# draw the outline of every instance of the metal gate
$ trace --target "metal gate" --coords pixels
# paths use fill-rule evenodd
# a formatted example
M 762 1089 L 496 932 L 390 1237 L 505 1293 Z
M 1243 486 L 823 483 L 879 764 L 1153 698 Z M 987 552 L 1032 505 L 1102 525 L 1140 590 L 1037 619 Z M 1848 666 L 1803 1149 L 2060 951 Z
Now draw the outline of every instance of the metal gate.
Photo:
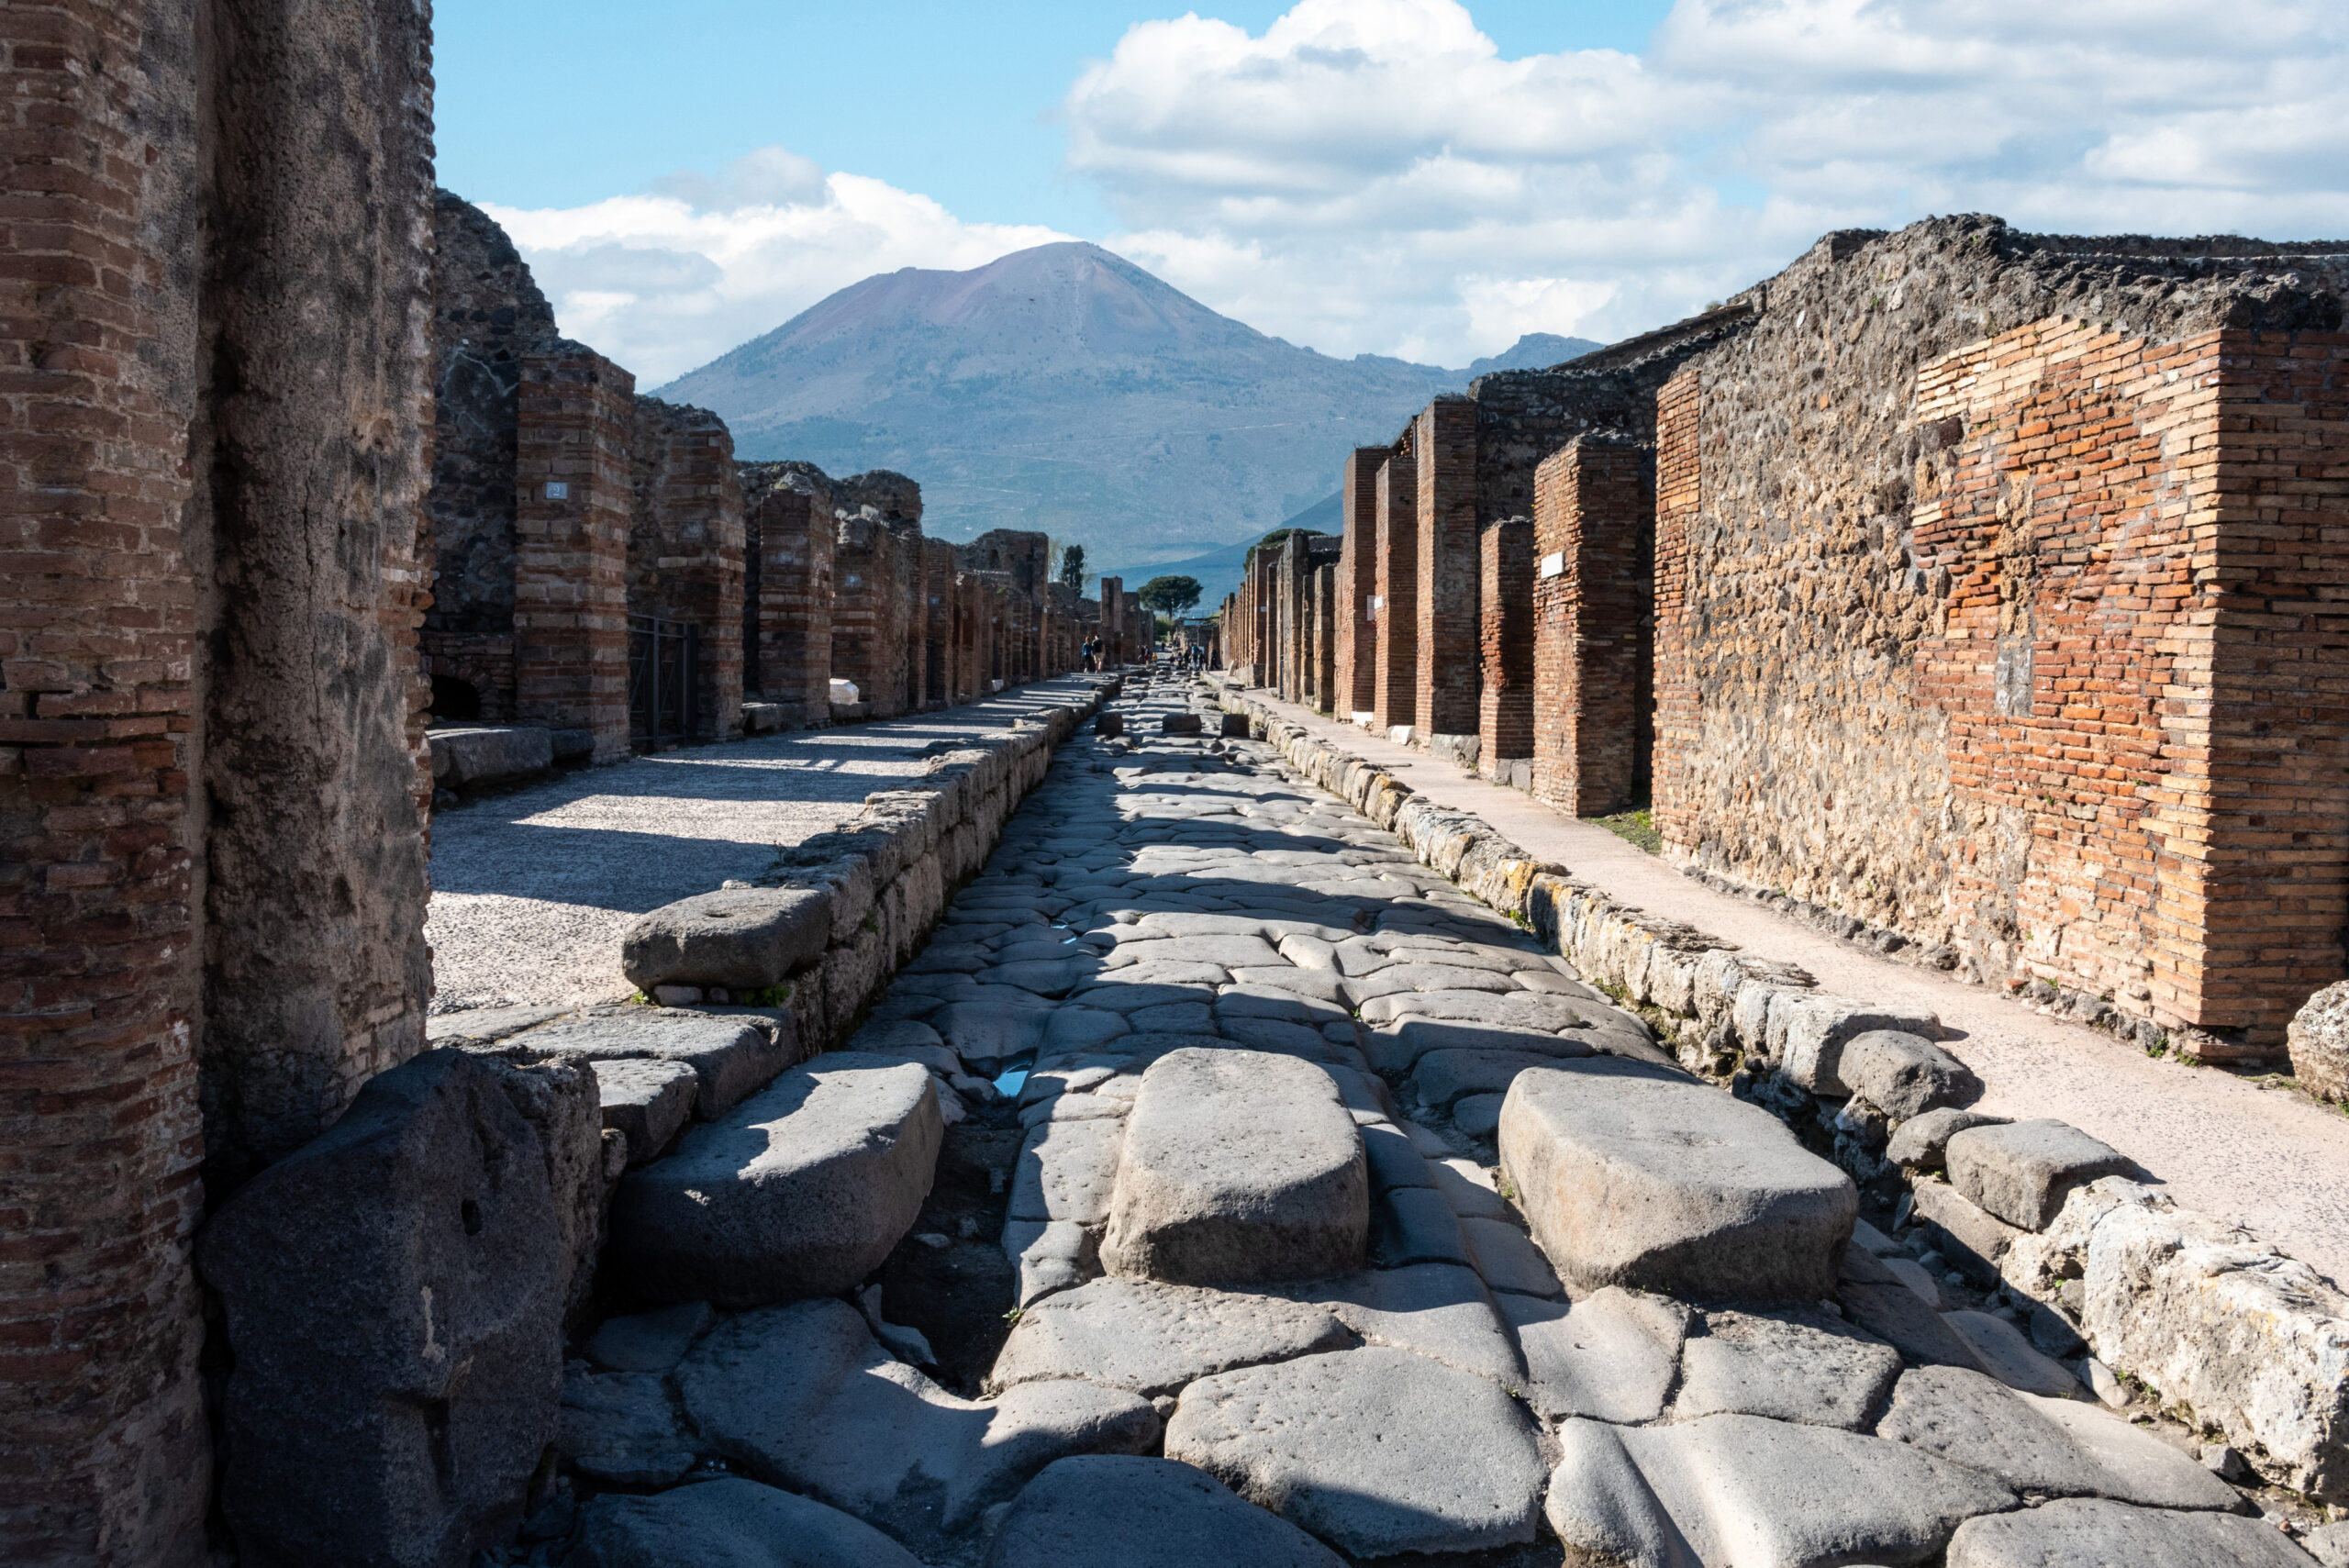
M 629 705 L 631 746 L 643 751 L 684 743 L 693 738 L 697 728 L 696 704 L 700 628 L 695 624 L 634 615 L 629 617 Z

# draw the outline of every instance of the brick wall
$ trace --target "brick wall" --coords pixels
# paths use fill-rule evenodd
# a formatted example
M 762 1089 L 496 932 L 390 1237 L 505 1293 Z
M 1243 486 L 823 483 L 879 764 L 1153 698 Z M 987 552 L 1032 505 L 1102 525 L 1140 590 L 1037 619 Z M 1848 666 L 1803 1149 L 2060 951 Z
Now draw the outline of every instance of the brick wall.
M 1313 574 L 1312 705 L 1324 714 L 1340 712 L 1337 637 L 1340 622 L 1339 562 L 1327 562 L 1317 567 Z
M 1652 824 L 1668 847 L 1700 843 L 1694 765 L 1702 740 L 1702 710 L 1695 654 L 1698 629 L 1689 617 L 1693 537 L 1701 517 L 1702 477 L 1698 453 L 1703 372 L 1693 364 L 1675 373 L 1658 393 L 1654 531 L 1653 736 L 1651 751 Z
M 517 717 L 527 723 L 591 731 L 596 762 L 616 761 L 629 752 L 627 568 L 633 486 L 630 459 L 635 411 L 632 375 L 582 345 L 526 355 L 518 399 L 516 607 Z
M 745 527 L 743 499 L 730 434 L 721 418 L 707 410 L 639 397 L 632 444 L 633 495 L 629 546 L 629 612 L 681 621 L 699 628 L 696 738 L 708 740 L 740 736 L 744 657 Z
M 1381 730 L 1419 726 L 1418 637 L 1419 621 L 1417 589 L 1419 504 L 1417 459 L 1407 443 L 1379 467 L 1375 489 L 1375 614 L 1374 725 Z
M 1506 778 L 1505 762 L 1534 755 L 1534 642 L 1533 612 L 1534 527 L 1527 518 L 1509 518 L 1486 526 L 1480 534 L 1480 655 L 1482 680 L 1478 726 L 1480 770 Z
M 1645 795 L 1653 730 L 1651 711 L 1654 517 L 1643 451 L 1625 439 L 1584 435 L 1542 464 L 1537 472 L 1533 528 L 1533 794 L 1571 815 L 1600 816 L 1630 807 Z
M 898 538 L 884 522 L 873 517 L 843 517 L 836 524 L 830 676 L 855 683 L 861 699 L 871 704 L 874 717 L 890 717 L 903 711 L 903 606 L 896 591 Z
M 957 701 L 953 665 L 954 639 L 953 597 L 956 555 L 954 546 L 943 539 L 925 539 L 922 549 L 922 580 L 920 610 L 923 623 L 923 686 L 926 706 L 940 707 Z
M 750 509 L 755 521 L 758 566 L 757 688 L 763 699 L 783 706 L 786 723 L 803 725 L 828 723 L 832 631 L 835 528 L 829 503 L 829 481 L 812 469 L 808 474 L 776 474 L 770 484 L 753 484 Z
M 1478 723 L 1478 558 L 1475 509 L 1476 406 L 1464 397 L 1438 397 L 1418 417 L 1414 440 L 1418 498 L 1416 593 L 1417 726 L 1428 735 L 1474 735 Z
M 1336 640 L 1336 657 L 1342 688 L 1335 709 L 1341 717 L 1372 710 L 1376 701 L 1376 635 L 1367 613 L 1370 600 L 1376 595 L 1376 528 L 1378 468 L 1394 454 L 1391 447 L 1357 448 L 1347 459 L 1341 495 L 1343 521 L 1341 556 L 1338 571 L 1340 606 Z

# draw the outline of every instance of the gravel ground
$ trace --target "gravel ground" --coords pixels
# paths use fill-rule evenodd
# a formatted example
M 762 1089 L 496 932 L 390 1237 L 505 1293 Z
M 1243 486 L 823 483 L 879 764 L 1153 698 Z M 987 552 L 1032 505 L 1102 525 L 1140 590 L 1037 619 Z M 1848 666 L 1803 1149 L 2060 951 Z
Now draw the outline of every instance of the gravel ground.
M 1751 903 L 1710 890 L 1599 827 L 1563 817 L 1520 792 L 1487 783 L 1430 757 L 1258 693 L 1290 719 L 1386 768 L 1440 804 L 1475 812 L 1520 846 L 1635 906 L 1691 924 L 1763 956 L 1801 963 L 1829 992 L 1932 1009 L 1957 1037 L 1945 1046 L 1982 1077 L 1988 1090 L 1978 1108 L 2015 1118 L 2051 1117 L 2073 1123 L 2139 1161 L 2182 1204 L 2250 1229 L 2339 1282 L 2349 1281 L 2349 1119 L 2294 1089 L 2173 1060 L 2156 1060 L 2097 1030 L 2043 1016 L 1998 992 L 1864 951 Z
M 508 1005 L 563 1005 L 626 998 L 633 990 L 618 970 L 621 934 L 639 913 L 768 870 L 777 851 L 839 826 L 856 814 L 866 795 L 921 776 L 930 743 L 1005 730 L 1015 717 L 1077 697 L 1085 683 L 1066 678 L 1033 684 L 985 702 L 916 717 L 669 751 L 607 767 L 576 771 L 437 812 L 432 824 L 432 895 L 427 927 L 435 963 L 434 1013 Z

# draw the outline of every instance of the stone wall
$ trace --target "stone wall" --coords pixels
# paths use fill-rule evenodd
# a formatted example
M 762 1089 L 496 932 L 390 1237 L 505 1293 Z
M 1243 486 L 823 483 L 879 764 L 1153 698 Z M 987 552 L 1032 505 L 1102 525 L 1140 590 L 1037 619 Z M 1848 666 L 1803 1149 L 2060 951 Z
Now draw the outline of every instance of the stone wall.
M 595 762 L 615 762 L 629 752 L 628 553 L 634 490 L 630 451 L 636 429 L 633 376 L 583 345 L 565 341 L 526 355 L 518 403 L 516 601 L 517 717 L 526 724 L 589 732 Z
M 742 492 L 729 432 L 720 417 L 706 410 L 639 396 L 631 446 L 632 503 L 629 538 L 628 612 L 679 621 L 699 628 L 694 740 L 706 741 L 731 738 L 741 733 L 744 651 L 742 637 L 746 539 Z
M 1378 591 L 1375 534 L 1380 467 L 1394 454 L 1391 447 L 1359 448 L 1348 455 L 1341 494 L 1342 526 L 1335 643 L 1341 689 L 1332 709 L 1344 718 L 1373 710 L 1376 701 L 1376 636 L 1370 618 L 1370 606 Z
M 836 529 L 829 479 L 810 463 L 777 462 L 741 464 L 746 516 L 746 548 L 758 567 L 749 595 L 757 605 L 756 623 L 746 641 L 746 665 L 754 659 L 756 676 L 750 684 L 763 700 L 782 706 L 785 724 L 800 726 L 828 722 Z
M 1464 397 L 1438 397 L 1416 419 L 1412 454 L 1417 469 L 1416 568 L 1412 577 L 1416 600 L 1416 729 L 1425 731 L 1424 739 L 1475 735 L 1478 724 L 1478 620 L 1479 613 L 1476 474 L 1477 417 L 1475 403 Z

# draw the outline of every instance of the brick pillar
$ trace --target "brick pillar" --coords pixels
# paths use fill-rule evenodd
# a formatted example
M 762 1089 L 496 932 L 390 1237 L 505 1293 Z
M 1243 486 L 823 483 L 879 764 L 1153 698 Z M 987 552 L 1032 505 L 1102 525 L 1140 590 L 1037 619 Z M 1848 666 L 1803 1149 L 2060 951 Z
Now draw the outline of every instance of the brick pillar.
M 1693 363 L 1675 373 L 1658 393 L 1653 584 L 1653 739 L 1652 748 L 1652 822 L 1667 845 L 1692 845 L 1698 808 L 1690 765 L 1700 742 L 1701 710 L 1693 661 L 1695 629 L 1687 624 L 1690 538 L 1702 506 L 1699 456 L 1702 382 Z
M 924 704 L 923 676 L 926 659 L 923 645 L 928 617 L 921 613 L 921 588 L 925 539 L 918 520 L 894 518 L 887 524 L 893 538 L 886 594 L 886 639 L 881 647 L 885 660 L 885 678 L 892 690 L 892 713 L 919 712 Z
M 1122 581 L 1119 578 L 1104 576 L 1098 580 L 1097 587 L 1100 598 L 1100 613 L 1098 634 L 1103 643 L 1101 661 L 1105 666 L 1115 664 L 1118 659 L 1119 607 L 1122 601 Z
M 1373 709 L 1375 703 L 1376 630 L 1369 617 L 1370 602 L 1376 594 L 1376 524 L 1378 470 L 1393 454 L 1393 447 L 1371 447 L 1355 450 L 1347 459 L 1341 490 L 1342 543 L 1338 573 L 1339 611 L 1336 654 L 1341 689 L 1337 692 L 1333 709 L 1341 719 Z
M 931 708 L 942 707 L 957 700 L 953 665 L 955 631 L 953 610 L 955 555 L 953 546 L 946 540 L 925 539 L 922 549 L 923 570 L 921 608 L 924 629 L 924 679 L 925 706 Z
M 795 489 L 770 491 L 759 504 L 761 695 L 785 707 L 787 724 L 812 725 L 828 722 L 834 593 L 835 524 L 829 501 Z
M 1419 512 L 1416 462 L 1406 450 L 1379 465 L 1375 486 L 1375 577 L 1376 606 L 1375 618 L 1374 726 L 1380 730 L 1419 726 L 1417 643 L 1419 618 L 1416 576 L 1419 554 L 1416 539 Z
M 893 717 L 904 712 L 905 620 L 907 607 L 901 584 L 899 539 L 888 525 L 868 516 L 840 519 L 835 549 L 831 675 L 854 683 L 874 717 Z
M 596 762 L 617 761 L 629 752 L 626 569 L 631 495 L 629 450 L 634 420 L 631 374 L 581 346 L 525 356 L 518 402 L 516 606 L 517 717 L 525 723 L 591 731 Z
M 1475 521 L 1475 403 L 1464 397 L 1438 397 L 1419 416 L 1414 443 L 1418 477 L 1417 582 L 1419 725 L 1431 736 L 1475 734 L 1478 720 L 1478 550 Z
M 1516 517 L 1488 525 L 1480 535 L 1480 639 L 1483 687 L 1480 702 L 1480 771 L 1505 783 L 1517 783 L 1530 769 L 1510 766 L 1534 755 L 1535 651 L 1533 595 L 1536 528 L 1531 520 Z
M 641 483 L 629 539 L 631 613 L 656 614 L 700 628 L 696 710 L 697 740 L 740 737 L 743 680 L 744 519 L 742 493 L 729 430 L 718 416 L 706 410 L 639 398 L 634 462 Z
M 1339 591 L 1339 564 L 1321 565 L 1314 573 L 1313 702 L 1318 710 L 1325 713 L 1339 712 L 1337 646 L 1342 603 Z
M 1631 807 L 1646 791 L 1650 716 L 1653 505 L 1647 485 L 1644 455 L 1631 443 L 1586 435 L 1542 462 L 1535 477 L 1535 734 L 1533 789 L 1538 797 L 1575 816 L 1598 816 Z

